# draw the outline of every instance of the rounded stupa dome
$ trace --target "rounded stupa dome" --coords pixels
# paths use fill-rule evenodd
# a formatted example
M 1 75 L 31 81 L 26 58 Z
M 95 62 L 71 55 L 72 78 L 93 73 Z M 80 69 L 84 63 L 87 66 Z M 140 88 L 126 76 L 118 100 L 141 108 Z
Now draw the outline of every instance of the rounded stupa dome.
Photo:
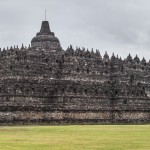
M 107 54 L 107 50 L 104 55 L 104 59 L 109 59 L 109 55 Z
M 58 38 L 51 35 L 39 35 L 35 37 L 31 40 L 31 43 L 36 42 L 42 42 L 40 41 L 44 42 L 46 41 L 55 42 L 59 42 Z
M 47 21 L 43 21 L 42 23 L 40 32 L 37 33 L 35 37 L 31 40 L 31 45 L 33 48 L 37 48 L 52 49 L 60 49 L 61 47 L 60 43 L 58 38 L 56 37 L 55 36 L 54 32 L 51 32 L 49 25 L 49 22 Z

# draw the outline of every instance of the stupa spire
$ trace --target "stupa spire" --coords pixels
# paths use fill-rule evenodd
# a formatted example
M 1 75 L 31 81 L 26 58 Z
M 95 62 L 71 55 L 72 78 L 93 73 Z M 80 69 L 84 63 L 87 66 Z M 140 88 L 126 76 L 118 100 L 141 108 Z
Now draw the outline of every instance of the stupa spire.
M 42 21 L 42 23 L 41 28 L 39 33 L 36 34 L 38 35 L 51 35 L 51 30 L 50 29 L 49 22 L 47 21 Z
M 46 13 L 46 9 L 45 12 L 45 21 L 47 20 L 46 16 L 47 18 Z

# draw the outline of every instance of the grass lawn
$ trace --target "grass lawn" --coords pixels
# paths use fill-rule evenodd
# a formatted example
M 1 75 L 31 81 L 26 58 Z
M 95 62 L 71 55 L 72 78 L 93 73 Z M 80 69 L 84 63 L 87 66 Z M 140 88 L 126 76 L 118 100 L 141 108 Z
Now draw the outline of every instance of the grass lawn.
M 0 150 L 150 150 L 150 125 L 84 125 L 82 126 L 75 126 L 26 126 L 0 127 Z

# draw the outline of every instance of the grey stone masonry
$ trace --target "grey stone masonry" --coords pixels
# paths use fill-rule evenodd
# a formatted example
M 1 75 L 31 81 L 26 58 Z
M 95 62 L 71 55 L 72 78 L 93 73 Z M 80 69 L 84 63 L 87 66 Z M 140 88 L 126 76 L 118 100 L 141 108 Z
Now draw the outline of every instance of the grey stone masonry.
M 110 57 L 107 53 L 102 57 L 99 51 L 90 50 L 83 48 L 76 47 L 76 50 L 70 45 L 67 50 L 63 50 L 58 38 L 55 35 L 50 29 L 48 21 L 43 21 L 42 24 L 41 29 L 32 40 L 31 45 L 27 48 L 23 44 L 21 48 L 15 47 L 11 47 L 6 49 L 0 50 L 0 124 L 17 123 L 85 123 L 139 123 L 150 122 L 150 62 L 146 62 L 144 58 L 140 60 L 137 55 L 134 59 L 130 54 L 127 58 L 123 60 L 114 54 Z

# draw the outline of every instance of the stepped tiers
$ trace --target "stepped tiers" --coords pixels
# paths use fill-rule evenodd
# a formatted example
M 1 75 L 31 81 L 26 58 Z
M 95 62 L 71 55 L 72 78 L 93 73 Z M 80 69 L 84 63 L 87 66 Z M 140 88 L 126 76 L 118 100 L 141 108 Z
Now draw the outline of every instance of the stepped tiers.
M 78 48 L 74 49 L 70 45 L 66 51 L 62 49 L 59 40 L 50 29 L 48 21 L 43 21 L 40 32 L 32 39 L 31 44 L 27 49 L 23 44 L 21 48 L 13 47 L 1 50 L 0 55 L 0 124 L 19 123 L 49 123 L 47 124 L 61 123 L 138 123 L 150 122 L 150 62 L 146 62 L 144 58 L 140 60 L 137 55 L 134 59 L 130 54 L 124 61 L 113 54 L 110 58 L 107 53 L 102 57 L 99 51 L 88 50 Z

